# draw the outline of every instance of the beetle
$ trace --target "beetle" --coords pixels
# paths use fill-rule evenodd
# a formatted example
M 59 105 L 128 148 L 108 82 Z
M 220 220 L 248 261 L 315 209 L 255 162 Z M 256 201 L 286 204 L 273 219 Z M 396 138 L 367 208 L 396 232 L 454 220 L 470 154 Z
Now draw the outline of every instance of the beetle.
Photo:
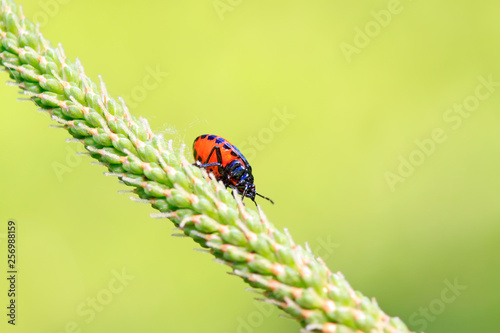
M 235 189 L 243 197 L 249 197 L 255 204 L 255 195 L 259 196 L 275 204 L 271 199 L 256 192 L 251 166 L 241 152 L 227 140 L 217 135 L 204 134 L 199 136 L 194 140 L 193 147 L 193 153 L 195 161 L 194 165 L 207 170 L 207 172 L 212 173 L 218 181 L 222 181 L 225 186 Z

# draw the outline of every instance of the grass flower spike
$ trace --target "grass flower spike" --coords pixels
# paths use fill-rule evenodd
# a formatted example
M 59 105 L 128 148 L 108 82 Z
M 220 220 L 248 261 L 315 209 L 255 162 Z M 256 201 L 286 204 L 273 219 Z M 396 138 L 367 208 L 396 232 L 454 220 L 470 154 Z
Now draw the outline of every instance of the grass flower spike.
M 263 301 L 274 304 L 300 323 L 304 331 L 331 333 L 347 333 L 352 332 L 383 333 L 410 332 L 399 318 L 389 316 L 382 311 L 374 299 L 369 299 L 351 287 L 341 273 L 334 273 L 306 247 L 295 244 L 287 231 L 278 231 L 268 220 L 260 208 L 256 211 L 244 205 L 238 195 L 234 195 L 202 169 L 192 166 L 181 151 L 175 151 L 171 142 L 153 133 L 145 119 L 132 116 L 124 101 L 110 96 L 102 79 L 97 85 L 86 74 L 80 61 L 72 62 L 67 58 L 61 45 L 54 47 L 40 33 L 38 27 L 25 18 L 20 7 L 10 0 L 2 0 L 0 30 L 1 47 L 0 63 L 12 80 L 30 100 L 47 113 L 76 140 L 82 143 L 92 157 L 108 169 L 107 174 L 113 176 L 132 188 L 136 195 L 135 200 L 147 203 L 158 211 L 152 217 L 169 219 L 186 235 L 190 237 L 232 270 L 232 274 L 236 275 L 263 294 Z

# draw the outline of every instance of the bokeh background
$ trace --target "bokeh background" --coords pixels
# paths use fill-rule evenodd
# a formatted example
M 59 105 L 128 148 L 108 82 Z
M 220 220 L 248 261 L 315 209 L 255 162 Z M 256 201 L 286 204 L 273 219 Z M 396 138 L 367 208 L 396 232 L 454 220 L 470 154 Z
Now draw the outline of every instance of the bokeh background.
M 112 96 L 125 96 L 134 115 L 146 117 L 155 131 L 189 146 L 198 134 L 211 133 L 224 136 L 241 149 L 253 166 L 258 191 L 277 201 L 275 206 L 259 201 L 278 228 L 288 228 L 298 243 L 308 242 L 334 271 L 341 270 L 355 289 L 375 298 L 388 314 L 401 317 L 413 330 L 432 332 L 500 332 L 496 318 L 499 306 L 500 156 L 500 59 L 499 1 L 325 1 L 269 0 L 265 1 L 209 0 L 172 1 L 22 0 L 26 16 L 40 22 L 45 36 L 55 44 L 61 42 L 71 60 L 79 57 L 93 80 L 101 73 Z M 9 217 L 18 222 L 19 268 L 18 323 L 14 329 L 6 324 L 6 280 L 1 278 L 2 312 L 0 327 L 7 332 L 205 332 L 209 333 L 298 332 L 298 324 L 279 317 L 280 311 L 257 303 L 239 279 L 225 274 L 228 269 L 211 261 L 209 256 L 193 251 L 195 244 L 188 239 L 170 237 L 173 227 L 168 221 L 150 219 L 151 207 L 132 202 L 117 191 L 127 189 L 113 178 L 103 176 L 104 167 L 90 165 L 90 157 L 75 155 L 83 149 L 76 143 L 66 143 L 67 132 L 49 127 L 53 123 L 30 103 L 19 103 L 16 88 L 1 85 L 0 162 L 0 253 L 2 272 L 6 267 L 5 232 Z M 479 78 L 494 82 L 487 87 Z

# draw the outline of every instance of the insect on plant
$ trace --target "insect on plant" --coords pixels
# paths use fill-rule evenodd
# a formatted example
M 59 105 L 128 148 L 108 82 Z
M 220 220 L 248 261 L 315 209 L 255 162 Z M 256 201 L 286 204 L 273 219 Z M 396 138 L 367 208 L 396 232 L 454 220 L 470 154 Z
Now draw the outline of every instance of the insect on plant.
M 275 204 L 271 199 L 256 192 L 251 166 L 241 152 L 233 145 L 228 141 L 220 136 L 204 134 L 195 139 L 193 145 L 193 153 L 195 161 L 194 165 L 206 169 L 208 172 L 213 174 L 218 181 L 222 181 L 225 186 L 236 189 L 243 198 L 248 196 L 255 204 L 255 195 L 259 196 Z

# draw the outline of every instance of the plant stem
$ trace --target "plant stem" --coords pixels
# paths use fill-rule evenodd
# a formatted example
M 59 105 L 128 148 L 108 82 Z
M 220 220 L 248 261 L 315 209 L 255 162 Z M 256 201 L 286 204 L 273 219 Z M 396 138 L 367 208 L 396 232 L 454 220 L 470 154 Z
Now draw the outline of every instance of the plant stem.
M 91 156 L 108 168 L 109 174 L 133 188 L 140 201 L 150 204 L 161 213 L 151 214 L 157 218 L 168 218 L 187 235 L 232 269 L 232 274 L 240 277 L 252 287 L 262 290 L 265 301 L 276 305 L 298 321 L 304 330 L 328 333 L 339 332 L 393 333 L 410 331 L 399 318 L 386 315 L 376 303 L 352 288 L 341 273 L 332 273 L 321 259 L 314 256 L 310 250 L 294 243 L 287 231 L 278 231 L 258 207 L 258 212 L 245 206 L 238 195 L 234 195 L 202 169 L 193 166 L 184 157 L 182 151 L 174 151 L 171 141 L 166 142 L 163 137 L 152 132 L 146 120 L 132 116 L 123 100 L 117 101 L 109 95 L 101 78 L 99 86 L 87 77 L 80 62 L 70 62 L 60 45 L 55 48 L 46 40 L 35 25 L 25 18 L 20 7 L 10 0 L 2 0 L 0 30 L 1 45 L 0 62 L 16 85 L 36 104 L 85 146 Z

